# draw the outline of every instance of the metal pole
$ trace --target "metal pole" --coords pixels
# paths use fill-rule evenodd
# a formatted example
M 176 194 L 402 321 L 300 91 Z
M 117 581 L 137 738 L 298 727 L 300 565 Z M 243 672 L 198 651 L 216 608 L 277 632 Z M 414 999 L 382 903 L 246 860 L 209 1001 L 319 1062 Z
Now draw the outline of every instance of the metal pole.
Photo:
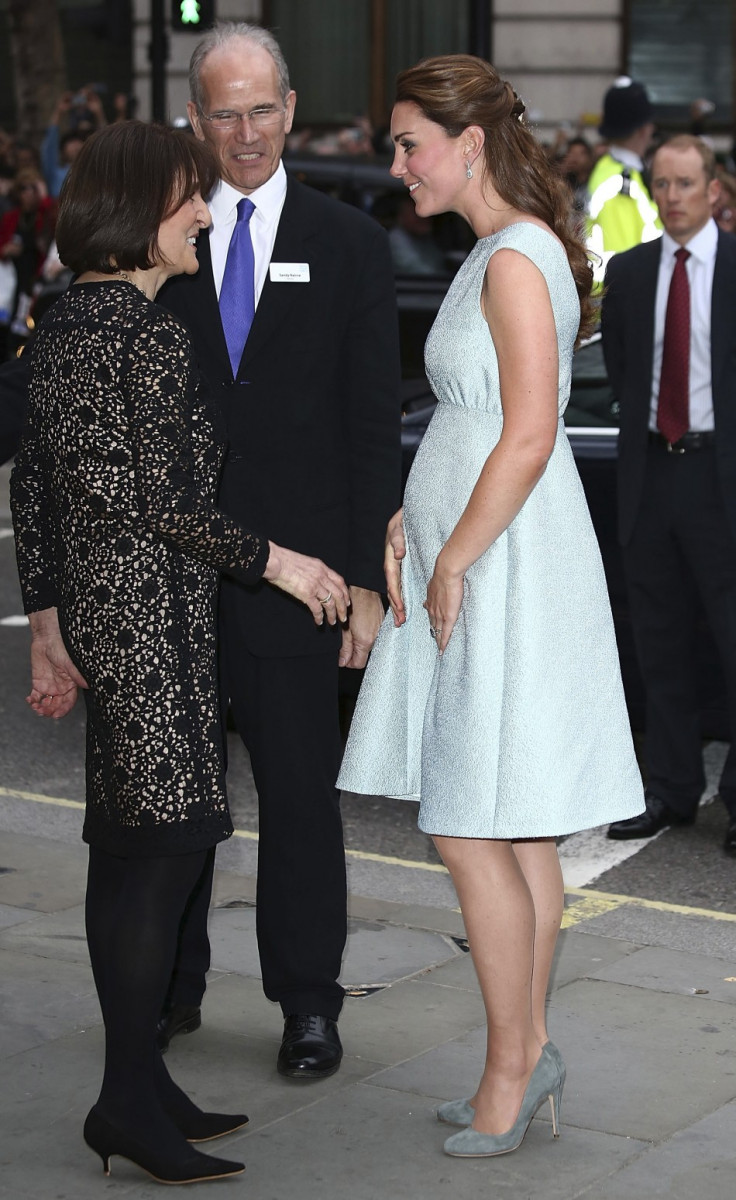
M 166 88 L 166 64 L 168 57 L 168 41 L 165 30 L 164 7 L 164 0 L 151 0 L 151 39 L 149 47 L 149 56 L 151 68 L 151 106 L 152 118 L 156 121 L 165 121 L 167 117 Z

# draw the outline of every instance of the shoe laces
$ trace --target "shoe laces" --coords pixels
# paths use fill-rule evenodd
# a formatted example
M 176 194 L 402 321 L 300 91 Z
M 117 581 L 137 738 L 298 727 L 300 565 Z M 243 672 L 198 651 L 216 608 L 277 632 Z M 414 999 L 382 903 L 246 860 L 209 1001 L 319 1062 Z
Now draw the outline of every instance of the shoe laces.
M 293 1014 L 290 1019 L 290 1028 L 293 1033 L 315 1032 L 318 1027 L 318 1016 L 314 1014 Z

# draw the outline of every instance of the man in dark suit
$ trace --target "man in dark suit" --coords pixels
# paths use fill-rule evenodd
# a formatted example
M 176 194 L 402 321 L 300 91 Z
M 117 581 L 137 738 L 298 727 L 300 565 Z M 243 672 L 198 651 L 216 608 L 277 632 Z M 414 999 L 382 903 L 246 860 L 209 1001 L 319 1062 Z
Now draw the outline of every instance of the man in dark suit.
M 652 189 L 665 230 L 663 237 L 610 259 L 602 308 L 603 344 L 607 368 L 620 408 L 618 512 L 632 623 L 647 697 L 645 765 L 647 772 L 646 812 L 610 826 L 608 836 L 615 839 L 650 837 L 668 825 L 692 823 L 705 784 L 693 652 L 698 602 L 703 605 L 717 645 L 728 688 L 732 733 L 736 726 L 736 239 L 719 231 L 711 215 L 719 193 L 712 150 L 696 138 L 683 134 L 660 147 L 652 163 Z M 720 795 L 729 813 L 725 850 L 736 853 L 736 746 L 733 741 L 720 779 Z
M 383 545 L 386 522 L 400 502 L 399 365 L 395 291 L 386 234 L 371 218 L 287 178 L 281 160 L 296 101 L 277 42 L 260 26 L 218 25 L 192 55 L 189 116 L 196 135 L 211 147 L 220 165 L 221 180 L 210 201 L 214 227 L 199 243 L 200 273 L 163 290 L 159 299 L 189 328 L 204 379 L 227 424 L 229 449 L 219 495 L 222 509 L 288 546 L 321 557 L 350 583 L 352 606 L 347 629 L 317 627 L 304 607 L 264 586 L 248 587 L 227 580 L 222 586 L 220 635 L 223 694 L 249 752 L 259 799 L 257 930 L 265 994 L 281 1004 L 286 1023 L 277 1068 L 292 1078 L 320 1078 L 338 1069 L 342 1053 L 336 1022 L 344 994 L 337 981 L 346 934 L 346 880 L 336 780 L 340 752 L 337 703 L 338 666 L 363 667 L 383 616 Z M 159 1037 L 164 1047 L 175 1032 L 197 1028 L 209 954 L 205 925 L 209 892 L 206 888 L 181 931 L 179 958 Z M 235 243 L 247 258 L 233 264 Z M 232 300 L 232 268 L 238 280 Z

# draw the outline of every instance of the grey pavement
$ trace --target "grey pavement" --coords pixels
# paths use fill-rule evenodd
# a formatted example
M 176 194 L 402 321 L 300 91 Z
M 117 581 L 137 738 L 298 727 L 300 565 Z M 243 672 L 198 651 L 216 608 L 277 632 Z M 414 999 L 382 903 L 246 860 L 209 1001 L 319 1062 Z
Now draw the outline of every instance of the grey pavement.
M 173 1074 L 201 1106 L 250 1113 L 248 1129 L 207 1148 L 247 1162 L 245 1176 L 208 1185 L 213 1195 L 271 1200 L 373 1200 L 397 1197 L 511 1197 L 515 1200 L 651 1200 L 728 1200 L 736 1191 L 736 917 L 581 890 L 571 894 L 550 996 L 550 1030 L 569 1067 L 560 1141 L 553 1141 L 550 1122 L 540 1111 L 518 1152 L 494 1159 L 451 1160 L 441 1150 L 448 1131 L 433 1118 L 438 1101 L 473 1092 L 483 1054 L 483 1009 L 448 876 L 432 864 L 402 864 L 350 856 L 351 918 L 343 980 L 351 989 L 340 1021 L 346 1056 L 338 1074 L 320 1083 L 283 1080 L 274 1070 L 281 1025 L 279 1010 L 263 997 L 254 937 L 253 837 L 232 840 L 221 855 L 211 922 L 213 963 L 200 1032 L 173 1041 L 167 1060 Z M 5 793 L 0 854 L 0 1061 L 0 1197 L 10 1200 L 81 1200 L 101 1196 L 149 1197 L 161 1189 L 132 1164 L 115 1157 L 109 1180 L 81 1138 L 81 1124 L 99 1086 L 104 1038 L 82 931 L 86 852 L 78 840 L 81 811 L 72 806 L 49 838 L 38 829 L 44 805 Z

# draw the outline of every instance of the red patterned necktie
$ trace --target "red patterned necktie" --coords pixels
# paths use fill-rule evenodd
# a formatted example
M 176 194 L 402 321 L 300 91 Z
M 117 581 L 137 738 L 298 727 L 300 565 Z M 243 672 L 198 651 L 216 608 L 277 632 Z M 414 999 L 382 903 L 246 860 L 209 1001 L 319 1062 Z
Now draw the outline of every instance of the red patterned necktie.
M 690 252 L 680 247 L 675 254 L 676 261 L 670 284 L 666 313 L 657 415 L 657 427 L 669 443 L 675 443 L 689 431 L 690 322 L 690 291 L 686 265 Z

